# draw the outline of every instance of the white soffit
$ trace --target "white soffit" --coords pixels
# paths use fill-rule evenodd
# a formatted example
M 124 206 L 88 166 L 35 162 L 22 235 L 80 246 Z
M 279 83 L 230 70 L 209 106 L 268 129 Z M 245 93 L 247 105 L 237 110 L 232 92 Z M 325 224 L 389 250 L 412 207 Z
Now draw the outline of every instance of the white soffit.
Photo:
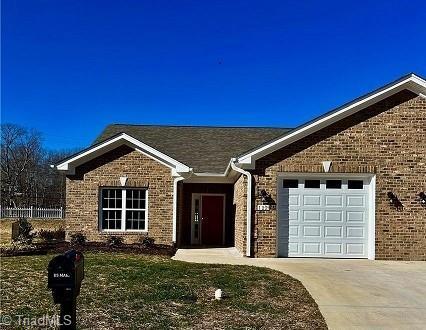
M 244 168 L 254 168 L 256 160 L 309 135 L 338 121 L 399 92 L 403 90 L 408 90 L 419 95 L 426 95 L 426 81 L 420 77 L 414 74 L 410 74 L 369 94 L 339 108 L 326 115 L 319 117 L 318 119 L 303 125 L 291 131 L 285 135 L 271 142 L 238 157 L 237 162 Z
M 225 173 L 221 174 L 213 173 L 200 173 L 194 172 L 189 175 L 189 176 L 185 178 L 185 183 L 221 183 L 225 184 L 234 183 L 235 179 L 235 177 L 234 173 Z

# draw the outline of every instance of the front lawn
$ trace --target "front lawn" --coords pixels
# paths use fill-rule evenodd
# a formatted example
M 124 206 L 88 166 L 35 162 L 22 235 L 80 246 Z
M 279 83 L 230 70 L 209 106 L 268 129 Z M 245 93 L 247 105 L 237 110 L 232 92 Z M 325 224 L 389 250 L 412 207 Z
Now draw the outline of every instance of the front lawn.
M 326 325 L 317 305 L 300 282 L 287 275 L 267 269 L 246 266 L 208 265 L 179 262 L 164 256 L 145 256 L 133 254 L 85 253 L 85 276 L 78 302 L 78 327 L 100 329 L 165 329 L 169 328 L 200 329 L 280 329 L 287 328 L 310 329 L 324 329 Z M 51 315 L 58 312 L 58 306 L 53 305 L 51 294 L 47 289 L 47 264 L 53 255 L 27 256 L 1 258 L 1 315 L 24 315 L 32 317 L 41 317 L 47 313 Z M 214 301 L 214 291 L 220 287 L 226 296 L 222 301 Z

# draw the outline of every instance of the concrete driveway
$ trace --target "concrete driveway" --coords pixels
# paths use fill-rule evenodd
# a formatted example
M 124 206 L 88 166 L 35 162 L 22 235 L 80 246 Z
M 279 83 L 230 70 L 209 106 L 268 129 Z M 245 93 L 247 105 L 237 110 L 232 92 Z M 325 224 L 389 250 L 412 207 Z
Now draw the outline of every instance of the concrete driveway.
M 223 249 L 183 249 L 178 251 L 174 259 L 191 262 L 206 263 L 241 264 L 271 268 L 293 276 L 302 282 L 316 301 L 330 329 L 426 329 L 426 262 L 381 261 L 337 259 L 310 259 L 306 258 L 286 259 L 267 258 L 255 259 L 241 257 L 232 247 Z

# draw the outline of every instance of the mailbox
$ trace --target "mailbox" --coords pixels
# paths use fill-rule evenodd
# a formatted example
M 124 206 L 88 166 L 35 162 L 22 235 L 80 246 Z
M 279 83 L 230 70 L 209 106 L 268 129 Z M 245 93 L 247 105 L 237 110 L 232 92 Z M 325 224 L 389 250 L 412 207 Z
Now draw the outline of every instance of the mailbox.
M 63 254 L 55 257 L 49 262 L 48 269 L 48 288 L 52 289 L 52 294 L 54 299 L 54 303 L 61 303 L 74 300 L 79 294 L 82 281 L 84 277 L 84 258 L 83 254 L 74 250 L 70 250 Z
M 55 257 L 48 263 L 48 286 L 52 291 L 54 303 L 61 305 L 60 318 L 60 330 L 76 329 L 76 298 L 79 294 L 82 281 L 84 277 L 84 258 L 83 254 L 74 250 L 70 250 L 63 254 Z

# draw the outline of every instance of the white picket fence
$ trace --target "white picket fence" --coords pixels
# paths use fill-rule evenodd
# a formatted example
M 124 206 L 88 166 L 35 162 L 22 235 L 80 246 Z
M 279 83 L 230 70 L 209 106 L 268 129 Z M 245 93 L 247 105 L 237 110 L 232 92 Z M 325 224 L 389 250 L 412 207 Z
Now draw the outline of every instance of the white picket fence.
M 22 208 L 0 207 L 0 212 L 1 218 L 17 218 L 21 217 L 30 218 L 47 218 L 58 219 L 64 217 L 64 211 L 62 207 L 57 209 L 45 208 L 34 208 L 36 207 Z

